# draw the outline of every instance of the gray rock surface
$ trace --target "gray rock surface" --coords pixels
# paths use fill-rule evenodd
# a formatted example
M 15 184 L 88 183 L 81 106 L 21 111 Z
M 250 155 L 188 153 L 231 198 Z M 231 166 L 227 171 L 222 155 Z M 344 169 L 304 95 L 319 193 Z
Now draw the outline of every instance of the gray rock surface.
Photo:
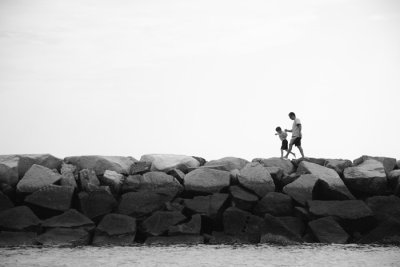
M 53 228 L 37 237 L 36 241 L 40 244 L 46 246 L 75 246 L 88 245 L 90 240 L 90 236 L 88 232 L 82 229 L 58 228 Z
M 275 185 L 273 180 L 270 174 L 267 169 L 257 162 L 252 162 L 247 164 L 240 170 L 240 174 L 238 177 L 239 183 L 244 187 L 250 190 L 256 194 L 260 197 L 264 197 L 267 193 L 275 191 Z
M 217 218 L 221 213 L 228 199 L 228 194 L 216 193 L 215 194 L 206 196 L 198 196 L 191 199 L 184 199 L 184 206 L 192 212 L 207 216 L 212 219 Z
M 165 154 L 146 154 L 141 157 L 140 161 L 150 162 L 152 163 L 151 167 L 151 171 L 158 171 L 167 172 L 173 169 L 179 169 L 185 172 L 191 168 L 196 168 L 200 166 L 200 163 L 194 158 L 190 156 L 183 155 Z
M 196 214 L 194 215 L 193 215 L 190 221 L 186 223 L 170 226 L 168 230 L 168 234 L 171 235 L 199 235 L 201 231 L 201 224 L 202 218 L 201 220 L 201 215 L 197 214 Z
M 162 209 L 166 205 L 164 204 L 172 199 L 168 196 L 162 195 L 156 193 L 150 192 L 129 192 L 122 195 L 120 203 L 118 207 L 118 213 L 124 214 L 138 218 L 148 215 L 155 211 Z
M 109 193 L 105 191 L 94 191 L 89 193 L 83 192 L 79 193 L 79 197 L 81 209 L 84 214 L 91 219 L 94 219 L 100 216 L 102 216 L 112 212 L 116 207 L 118 203 L 113 196 Z
M 392 219 L 398 220 L 400 223 L 400 198 L 396 196 L 392 195 L 388 196 L 374 196 L 366 199 L 366 203 L 369 208 L 374 212 L 375 216 L 375 218 L 379 221 L 383 221 L 387 220 Z
M 330 201 L 312 200 L 307 202 L 308 204 L 310 213 L 315 216 L 320 217 L 334 216 L 342 219 L 346 219 L 355 220 L 364 218 L 374 216 L 373 212 L 363 201 L 359 200 Z
M 235 157 L 226 157 L 216 160 L 212 160 L 204 164 L 204 167 L 208 168 L 212 168 L 220 170 L 229 171 L 236 169 L 240 170 L 241 169 L 248 163 L 248 161 L 244 159 Z
M 314 186 L 318 179 L 319 178 L 314 175 L 310 174 L 303 174 L 297 179 L 293 182 L 284 186 L 283 191 L 283 192 L 291 197 L 297 202 L 302 205 L 305 206 L 308 200 L 312 200 Z
M 31 209 L 26 206 L 18 206 L 13 208 L 5 210 L 0 213 L 0 229 L 7 230 L 11 230 L 20 231 L 29 228 L 36 227 L 40 225 L 41 221 L 32 211 Z
M 4 231 L 0 232 L 0 247 L 12 247 L 29 246 L 36 245 L 36 242 L 37 234 L 33 232 L 17 232 Z
M 96 229 L 92 244 L 97 246 L 102 245 L 116 245 L 120 246 L 127 245 L 131 245 L 134 241 L 136 233 L 136 219 L 126 215 L 118 214 L 106 214 L 101 221 Z
M 71 206 L 74 189 L 73 187 L 68 186 L 48 185 L 36 191 L 29 195 L 25 198 L 25 202 L 28 203 L 33 204 L 37 206 L 54 210 L 63 211 L 69 210 Z
M 284 174 L 288 175 L 295 171 L 295 167 L 292 163 L 291 161 L 279 158 L 267 158 L 269 159 L 255 158 L 257 159 L 253 159 L 252 162 L 258 162 L 261 164 L 265 167 L 278 167 L 282 169 L 283 170 Z
M 182 213 L 175 211 L 156 211 L 149 217 L 145 220 L 143 221 L 142 225 L 145 232 L 153 236 L 158 236 L 163 234 L 168 231 L 168 229 L 172 226 L 177 224 L 185 220 L 186 218 Z
M 220 192 L 224 188 L 228 187 L 230 184 L 230 173 L 226 171 L 217 170 L 206 168 L 200 168 L 186 174 L 184 178 L 184 185 L 186 191 L 192 191 L 202 193 L 215 193 Z
M 277 192 L 271 192 L 267 194 L 266 194 L 257 204 L 254 209 L 255 213 L 263 216 L 266 213 L 268 213 L 275 216 L 282 216 L 291 215 L 293 211 L 293 205 L 291 197 L 287 195 Z
M 4 194 L 0 191 L 0 212 L 4 210 L 10 209 L 10 208 L 14 207 L 14 205 L 12 201 L 10 201 L 10 199 Z
M 75 188 L 77 188 L 77 184 L 75 176 L 76 168 L 75 166 L 70 164 L 62 163 L 61 169 L 61 173 L 62 177 L 60 183 L 60 185 L 65 186 L 71 186 Z
M 74 209 L 71 209 L 67 211 L 60 215 L 49 218 L 43 221 L 42 226 L 46 228 L 83 228 L 87 230 L 92 230 L 95 226 L 94 222 L 87 217 L 81 213 Z
M 86 156 L 77 156 L 67 157 L 63 160 L 67 163 L 77 166 L 78 170 L 79 171 L 83 169 L 95 170 L 96 175 L 103 175 L 106 170 L 110 170 L 119 173 L 124 174 L 128 174 L 130 170 L 132 164 L 138 160 L 131 157 L 115 156 L 107 156 L 91 155 Z
M 318 240 L 319 242 L 324 243 L 346 244 L 350 237 L 336 221 L 331 217 L 326 217 L 315 220 L 309 222 L 309 226 L 314 235 Z
M 114 171 L 106 170 L 104 173 L 104 174 L 100 180 L 102 184 L 109 186 L 113 192 L 118 194 L 120 191 L 124 180 L 124 176 Z
M 291 244 L 302 242 L 302 240 L 297 233 L 288 228 L 286 224 L 281 221 L 280 219 L 269 214 L 265 214 L 262 226 L 261 227 L 261 237 L 260 242 L 263 243 Z
M 369 160 L 371 159 L 376 160 L 382 163 L 384 167 L 386 174 L 389 174 L 396 166 L 396 160 L 395 158 L 385 157 L 377 157 L 364 155 L 354 160 L 353 163 L 356 166 L 362 164 L 364 161 Z
M 344 159 L 326 159 L 324 167 L 330 168 L 334 170 L 339 174 L 343 174 L 344 169 L 352 166 L 352 162 L 350 160 Z
M 48 168 L 38 165 L 34 164 L 25 174 L 22 179 L 18 182 L 17 187 L 17 191 L 25 193 L 31 193 L 41 188 L 55 183 L 59 181 L 62 177 L 61 175 L 56 173 L 52 170 Z
M 235 207 L 245 210 L 250 211 L 252 211 L 253 208 L 258 201 L 259 200 L 257 196 L 245 190 L 239 186 L 231 186 L 229 189 L 230 193 L 232 197 L 232 201 Z

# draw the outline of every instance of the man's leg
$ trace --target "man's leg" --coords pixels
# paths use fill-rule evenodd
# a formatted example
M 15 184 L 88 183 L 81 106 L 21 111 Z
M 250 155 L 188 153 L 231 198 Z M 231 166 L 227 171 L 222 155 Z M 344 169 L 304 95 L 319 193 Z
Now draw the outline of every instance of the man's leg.
M 285 157 L 286 158 L 288 158 L 288 156 L 291 152 L 293 145 L 295 139 L 292 138 L 290 141 L 289 146 L 289 150 L 288 148 L 287 153 Z
M 298 148 L 302 156 L 303 159 L 304 157 L 304 155 L 303 150 L 301 146 L 298 146 Z

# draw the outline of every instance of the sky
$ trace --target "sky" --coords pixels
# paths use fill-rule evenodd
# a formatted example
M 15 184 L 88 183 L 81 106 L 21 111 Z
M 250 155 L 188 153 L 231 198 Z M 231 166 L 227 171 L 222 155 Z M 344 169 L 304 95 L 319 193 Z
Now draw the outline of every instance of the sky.
M 302 146 L 307 157 L 317 157 L 354 159 L 362 155 L 400 157 L 400 144 L 398 140 L 400 129 L 400 0 L 273 0 L 211 0 L 112 0 L 0 0 L 0 150 L 0 154 L 49 153 L 61 158 L 76 155 L 111 155 L 132 156 L 138 160 L 143 154 L 158 153 L 199 156 L 209 160 L 230 156 L 252 159 L 280 156 L 280 140 L 275 134 L 275 128 L 291 129 L 292 125 L 287 113 L 295 112 L 303 127 Z

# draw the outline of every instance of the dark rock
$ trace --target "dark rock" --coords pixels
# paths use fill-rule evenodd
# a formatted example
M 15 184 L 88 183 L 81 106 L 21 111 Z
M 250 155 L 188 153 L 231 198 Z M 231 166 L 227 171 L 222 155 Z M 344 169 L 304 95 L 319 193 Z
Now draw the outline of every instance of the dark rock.
M 74 209 L 70 209 L 62 214 L 57 216 L 52 217 L 43 221 L 42 226 L 48 228 L 82 228 L 88 231 L 89 231 L 95 228 L 94 222 L 87 217 L 76 210 Z
M 263 216 L 266 213 L 268 213 L 275 216 L 280 216 L 291 215 L 293 211 L 293 205 L 291 197 L 281 193 L 275 192 L 271 192 L 267 194 L 256 204 L 255 209 L 254 208 L 255 213 Z
M 305 225 L 302 220 L 297 217 L 289 216 L 286 216 L 282 217 L 277 217 L 282 224 L 288 229 L 295 234 L 300 238 L 303 236 L 305 229 Z
M 350 188 L 355 191 L 373 195 L 377 194 L 381 194 L 385 192 L 387 188 L 387 182 L 386 175 L 383 164 L 376 160 L 371 159 L 367 159 L 359 165 L 355 167 L 349 167 L 344 170 L 344 180 L 348 186 Z
M 0 155 L 0 183 L 4 183 L 9 185 L 14 186 L 18 183 L 19 177 L 18 169 L 19 157 L 16 155 Z
M 391 171 L 387 177 L 388 185 L 393 189 L 395 189 L 399 182 L 400 176 L 400 170 L 398 169 L 396 170 Z
M 28 203 L 33 204 L 39 207 L 47 208 L 52 210 L 65 211 L 70 209 L 73 195 L 74 191 L 74 187 L 67 186 L 49 185 L 44 187 L 43 187 L 25 198 L 25 202 Z
M 322 243 L 329 243 L 346 244 L 349 239 L 349 236 L 335 220 L 331 217 L 326 217 L 315 220 L 309 222 L 309 226 L 313 233 L 316 238 Z
M 294 212 L 293 212 L 295 216 L 304 222 L 307 222 L 311 220 L 312 218 L 310 217 L 312 217 L 308 210 L 302 207 L 296 206 L 298 207 L 294 207 Z
M 312 200 L 307 202 L 309 207 L 310 213 L 315 216 L 320 217 L 334 216 L 343 219 L 349 219 L 353 220 L 358 219 L 374 216 L 373 212 L 363 201 L 359 200 L 334 201 L 328 201 Z
M 244 210 L 251 211 L 258 200 L 257 196 L 249 192 L 238 186 L 231 186 L 230 188 L 230 192 L 234 206 L 240 209 Z
M 281 168 L 277 167 L 265 167 L 270 174 L 272 178 L 275 185 L 275 190 L 277 191 L 281 191 L 284 185 L 284 177 L 289 176 L 285 174 Z
M 83 192 L 79 194 L 81 209 L 84 214 L 91 219 L 94 219 L 100 216 L 102 216 L 112 212 L 117 206 L 117 202 L 113 196 L 109 193 L 105 191 L 94 191 L 89 193 Z
M 179 212 L 161 211 L 156 211 L 149 217 L 145 220 L 143 221 L 142 225 L 145 232 L 149 234 L 154 236 L 158 236 L 164 234 L 170 227 L 179 223 L 185 220 L 186 218 L 183 214 Z
M 375 216 L 375 218 L 379 221 L 383 221 L 391 219 L 395 219 L 399 221 L 400 221 L 400 198 L 393 195 L 389 196 L 377 196 L 371 197 L 366 200 L 366 203 L 370 209 L 374 212 Z
M 136 232 L 136 219 L 126 215 L 118 214 L 109 214 L 104 216 L 97 228 L 93 240 L 93 245 L 127 245 L 132 244 L 135 238 Z
M 216 160 L 212 160 L 204 164 L 204 167 L 211 168 L 215 168 L 219 170 L 231 171 L 232 170 L 237 169 L 239 170 L 243 168 L 248 162 L 247 160 L 235 157 L 226 157 Z
M 202 166 L 207 162 L 204 158 L 196 156 L 191 156 L 194 158 L 200 163 L 200 166 Z
M 329 168 L 324 167 L 317 164 L 308 162 L 306 161 L 302 161 L 299 166 L 297 170 L 297 174 L 312 174 L 322 181 L 320 181 L 315 185 L 314 190 L 317 194 L 322 195 L 329 199 L 337 199 L 339 200 L 354 199 L 354 197 L 343 182 L 338 174 L 333 170 Z
M 14 204 L 10 201 L 8 197 L 0 191 L 0 212 L 4 210 L 6 210 L 14 207 Z
M 298 234 L 293 231 L 286 226 L 280 219 L 269 214 L 265 214 L 262 226 L 261 227 L 261 237 L 260 242 L 263 243 L 291 244 L 295 243 L 302 242 L 302 238 L 299 238 Z
M 36 240 L 37 234 L 33 232 L 13 232 L 3 231 L 1 232 L 0 233 L 0 247 L 31 246 L 36 244 Z
M 77 246 L 88 245 L 90 240 L 90 234 L 86 231 L 81 229 L 59 228 L 54 228 L 37 237 L 37 242 L 42 245 L 47 246 Z
M 60 181 L 60 185 L 65 186 L 71 186 L 75 188 L 77 188 L 77 182 L 76 184 L 75 174 L 76 168 L 74 165 L 63 163 L 61 167 L 61 173 L 62 177 Z
M 119 194 L 124 178 L 124 176 L 114 171 L 106 170 L 100 180 L 102 184 L 106 185 L 110 187 L 112 192 Z
M 181 244 L 188 245 L 194 245 L 203 244 L 204 242 L 204 238 L 203 236 L 193 235 L 180 235 L 176 236 L 158 236 L 148 237 L 145 242 L 146 245 L 177 245 Z
M 140 218 L 163 208 L 166 202 L 170 201 L 172 199 L 168 196 L 162 195 L 156 193 L 150 192 L 130 192 L 122 195 L 122 198 L 118 208 L 118 213 L 124 214 L 138 218 Z
M 34 164 L 39 165 L 45 167 L 49 169 L 55 169 L 60 170 L 62 162 L 62 160 L 53 156 L 49 154 L 22 154 L 20 155 L 16 155 L 19 157 L 18 168 L 19 177 L 23 177 L 25 174 Z
M 252 162 L 247 164 L 240 170 L 240 174 L 238 178 L 240 184 L 244 187 L 250 190 L 256 194 L 260 197 L 264 197 L 267 193 L 275 191 L 275 185 L 271 176 L 267 169 L 257 162 Z
M 186 207 L 179 202 L 176 202 L 175 200 L 172 202 L 166 202 L 165 205 L 165 209 L 169 211 L 177 211 L 182 212 L 184 209 Z
M 396 166 L 396 160 L 395 158 L 383 157 L 376 157 L 364 155 L 359 158 L 355 159 L 353 162 L 354 165 L 357 166 L 363 163 L 364 161 L 369 160 L 371 159 L 376 160 L 382 163 L 384 167 L 386 174 L 389 174 Z
M 134 162 L 131 167 L 129 173 L 131 175 L 139 174 L 143 174 L 146 172 L 150 171 L 152 163 L 150 162 L 140 161 L 136 161 L 138 162 Z
M 309 174 L 305 174 L 303 175 L 302 175 L 297 179 L 293 182 L 287 185 L 283 188 L 283 192 L 291 197 L 297 202 L 302 205 L 305 206 L 308 200 L 312 200 L 314 186 L 318 179 L 316 176 Z
M 17 187 L 17 191 L 25 193 L 31 193 L 41 188 L 55 183 L 59 181 L 63 177 L 59 174 L 57 174 L 50 169 L 39 165 L 34 164 L 25 174 L 22 179 L 18 182 Z
M 224 188 L 228 187 L 230 184 L 230 173 L 226 171 L 223 171 L 205 168 L 199 168 L 185 175 L 184 180 L 185 191 L 191 191 L 201 193 L 215 193 L 220 192 Z
M 82 190 L 88 192 L 99 190 L 98 189 L 100 185 L 100 182 L 94 170 L 84 169 L 83 169 L 79 171 L 79 179 Z
M 282 169 L 284 173 L 284 174 L 288 175 L 295 171 L 295 167 L 292 163 L 291 161 L 279 158 L 273 158 L 265 159 L 255 158 L 257 159 L 253 159 L 252 162 L 258 162 L 264 166 L 265 167 L 278 167 Z
M 360 239 L 359 239 L 357 243 L 366 244 L 375 244 L 396 245 L 400 245 L 400 222 L 396 220 L 391 219 L 385 221 L 381 223 L 375 228 L 367 234 L 365 235 Z
M 350 160 L 342 159 L 326 159 L 324 167 L 330 168 L 334 170 L 340 175 L 342 175 L 345 168 L 350 167 L 352 166 L 352 162 Z
M 169 171 L 167 174 L 172 176 L 176 178 L 179 183 L 183 184 L 185 173 L 184 174 L 181 170 L 177 169 L 172 169 L 174 170 Z
M 18 206 L 13 208 L 0 212 L 0 229 L 9 230 L 15 230 L 19 231 L 24 230 L 30 228 L 34 228 L 40 225 L 41 221 L 28 207 L 24 206 Z
M 142 156 L 140 160 L 141 161 L 151 162 L 152 163 L 151 167 L 151 171 L 158 171 L 167 172 L 173 169 L 179 169 L 186 173 L 189 168 L 197 168 L 201 164 L 197 160 L 190 156 L 181 155 L 165 154 L 148 154 Z
M 214 244 L 212 245 L 221 244 L 231 245 L 236 244 L 245 244 L 258 243 L 253 240 L 252 239 L 252 238 L 248 236 L 242 234 L 234 235 L 229 235 L 222 232 L 216 232 L 214 231 L 210 237 L 208 244 Z
M 195 235 L 199 235 L 201 231 L 201 221 L 202 223 L 201 215 L 197 214 L 194 214 L 189 222 L 177 225 L 170 226 L 168 230 L 169 235 L 188 235 L 192 234 Z
M 103 175 L 106 170 L 110 170 L 122 174 L 128 174 L 132 164 L 138 160 L 131 157 L 115 156 L 106 156 L 90 155 L 88 156 L 79 156 L 67 157 L 63 160 L 67 163 L 77 166 L 78 171 L 85 169 L 94 170 L 97 175 Z
M 215 194 L 206 196 L 198 196 L 191 199 L 184 199 L 184 206 L 192 212 L 207 216 L 212 219 L 216 219 L 223 209 L 226 203 L 228 198 L 228 194 L 216 193 Z

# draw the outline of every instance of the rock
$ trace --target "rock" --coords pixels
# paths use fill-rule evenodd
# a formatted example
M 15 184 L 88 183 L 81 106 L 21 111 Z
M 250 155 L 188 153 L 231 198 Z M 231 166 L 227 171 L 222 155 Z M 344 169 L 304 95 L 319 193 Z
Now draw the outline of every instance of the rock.
M 245 239 L 250 243 L 258 243 L 260 240 L 261 226 L 263 223 L 263 219 L 250 213 L 234 207 L 229 207 L 223 214 L 223 219 L 224 233 L 230 235 L 241 236 L 241 239 Z
M 302 242 L 302 239 L 298 237 L 296 233 L 289 229 L 287 227 L 280 219 L 269 214 L 265 214 L 263 222 L 261 228 L 261 237 L 260 242 L 263 243 L 291 244 Z
M 19 176 L 18 169 L 19 157 L 16 155 L 0 155 L 0 183 L 4 183 L 9 185 L 14 186 L 18 183 Z
M 145 220 L 143 221 L 142 225 L 145 232 L 149 234 L 154 236 L 158 236 L 164 234 L 170 227 L 179 223 L 185 220 L 186 218 L 183 214 L 179 212 L 161 211 L 156 211 L 149 217 Z
M 283 217 L 277 217 L 280 222 L 288 229 L 293 233 L 297 235 L 300 239 L 303 235 L 305 230 L 305 226 L 302 220 L 297 217 L 289 216 L 285 216 Z
M 192 212 L 204 215 L 212 219 L 216 219 L 221 213 L 228 199 L 228 194 L 216 193 L 215 194 L 206 196 L 198 196 L 191 199 L 184 199 L 184 206 Z
M 63 160 L 67 163 L 77 166 L 78 171 L 85 169 L 94 170 L 97 175 L 103 175 L 106 170 L 114 171 L 121 174 L 128 174 L 130 170 L 132 164 L 138 160 L 131 157 L 115 156 L 106 156 L 90 155 L 88 156 L 79 156 L 67 157 Z
M 373 212 L 363 201 L 359 200 L 330 201 L 311 200 L 307 202 L 311 214 L 318 217 L 324 217 L 333 216 L 337 217 L 341 219 L 346 219 L 355 220 L 364 218 L 374 216 Z
M 107 214 L 112 212 L 116 207 L 118 203 L 113 196 L 109 193 L 105 191 L 94 191 L 89 193 L 83 192 L 79 193 L 79 198 L 82 212 L 91 219 L 96 219 L 96 218 Z
M 47 246 L 79 246 L 88 245 L 90 240 L 90 236 L 88 232 L 84 230 L 80 229 L 60 228 L 54 228 L 37 237 L 37 242 L 42 245 Z
M 342 175 L 345 168 L 350 167 L 352 166 L 352 162 L 350 160 L 342 159 L 326 159 L 325 164 L 324 166 L 331 169 L 335 170 L 339 175 Z
M 322 158 L 315 158 L 307 157 L 305 158 L 301 158 L 292 160 L 292 164 L 293 162 L 295 166 L 299 166 L 301 162 L 305 161 L 306 162 L 313 163 L 321 166 L 325 166 L 326 162 L 326 159 Z
M 396 166 L 397 164 L 397 169 L 400 169 L 400 160 L 397 160 Z
M 275 191 L 275 185 L 272 178 L 267 169 L 260 164 L 256 162 L 251 162 L 246 165 L 240 170 L 240 174 L 238 178 L 240 184 L 244 187 L 250 190 L 256 194 L 260 197 L 264 197 L 267 193 Z
M 287 177 L 286 173 L 285 175 L 282 169 L 278 167 L 265 167 L 270 174 L 272 178 L 275 185 L 275 190 L 280 192 L 285 184 L 284 177 Z
M 63 163 L 61 167 L 61 173 L 62 177 L 60 181 L 60 185 L 65 186 L 71 186 L 75 188 L 77 188 L 77 184 L 76 182 L 75 175 L 76 167 L 70 164 Z
M 104 184 L 108 186 L 112 189 L 112 192 L 114 192 L 118 194 L 120 192 L 124 177 L 123 175 L 118 173 L 114 171 L 106 170 L 104 173 L 104 174 L 100 180 L 101 180 L 102 184 Z
M 94 170 L 84 169 L 79 171 L 79 179 L 81 187 L 83 191 L 89 192 L 93 191 L 98 190 L 99 186 L 100 186 L 100 182 Z
M 275 157 L 275 158 L 262 159 L 258 158 L 252 160 L 252 162 L 258 162 L 264 166 L 265 167 L 278 167 L 283 170 L 284 174 L 288 175 L 295 171 L 295 167 L 292 163 L 291 161 Z
M 63 211 L 70 209 L 73 195 L 74 191 L 74 187 L 67 186 L 49 185 L 44 187 L 43 187 L 25 198 L 25 202 L 28 203 L 33 204 L 40 207 L 47 208 L 52 210 Z
M 364 161 L 369 160 L 371 159 L 376 160 L 382 163 L 384 167 L 386 174 L 389 174 L 396 166 L 396 160 L 395 158 L 383 157 L 375 157 L 364 155 L 359 158 L 355 159 L 353 162 L 354 165 L 357 166 L 363 163 Z
M 265 212 L 275 216 L 280 216 L 291 215 L 293 211 L 293 205 L 291 197 L 281 193 L 275 192 L 271 192 L 267 194 L 256 204 L 255 209 L 254 208 L 256 214 L 263 216 L 264 216 Z
M 283 187 L 283 192 L 291 197 L 298 203 L 304 206 L 305 206 L 308 200 L 312 200 L 313 193 L 313 189 L 318 179 L 316 176 L 309 174 L 302 174 L 298 179 L 291 183 Z
M 304 222 L 306 222 L 310 221 L 312 216 L 309 212 L 308 210 L 303 207 L 296 206 L 295 208 L 294 206 L 294 216 L 298 218 Z
M 314 188 L 314 191 L 321 196 L 325 197 L 327 199 L 336 199 L 340 200 L 355 199 L 341 179 L 339 175 L 333 170 L 329 168 L 324 167 L 317 164 L 308 162 L 306 161 L 302 161 L 299 166 L 297 170 L 297 174 L 312 174 L 321 180 L 317 182 Z
M 192 191 L 200 193 L 217 193 L 230 185 L 230 173 L 226 171 L 223 171 L 205 168 L 199 168 L 185 175 L 184 180 L 185 191 Z
M 150 171 L 152 163 L 151 162 L 141 161 L 136 161 L 138 162 L 134 162 L 131 167 L 129 173 L 131 175 L 139 174 L 143 174 Z
M 194 214 L 189 222 L 177 225 L 170 226 L 168 230 L 169 235 L 199 235 L 201 231 L 201 215 L 197 214 Z
M 25 193 L 31 193 L 41 188 L 55 183 L 59 181 L 63 177 L 59 174 L 57 174 L 50 169 L 39 165 L 34 164 L 25 174 L 22 179 L 18 182 L 17 187 L 17 191 Z
M 33 232 L 15 232 L 3 231 L 1 232 L 0 233 L 0 247 L 14 247 L 19 246 L 17 247 L 24 246 L 29 246 L 36 245 L 36 241 L 37 234 Z
M 166 202 L 165 205 L 165 209 L 169 211 L 177 211 L 181 212 L 183 211 L 185 207 L 182 205 L 183 201 L 184 200 L 180 201 L 176 201 L 176 199 L 172 202 Z
M 148 237 L 145 242 L 146 245 L 177 245 L 181 244 L 188 245 L 194 245 L 203 244 L 204 242 L 204 238 L 203 236 L 193 235 L 180 235 L 176 236 L 158 236 Z
M 6 210 L 14 207 L 14 204 L 10 201 L 8 197 L 0 191 L 0 212 L 4 210 Z
M 94 222 L 87 217 L 76 210 L 74 209 L 70 209 L 62 214 L 57 216 L 52 217 L 43 221 L 42 226 L 46 228 L 83 228 L 83 229 L 88 231 L 93 230 L 95 226 Z
M 135 238 L 136 232 L 136 219 L 126 215 L 118 214 L 107 214 L 101 221 L 98 226 L 95 233 L 93 240 L 93 245 L 127 245 L 132 244 Z
M 374 212 L 375 216 L 376 219 L 381 222 L 386 220 L 393 219 L 400 221 L 400 198 L 393 195 L 389 196 L 374 196 L 367 199 L 366 202 L 367 206 Z
M 148 172 L 143 175 L 137 175 L 129 176 L 126 182 L 127 185 L 124 188 L 125 191 L 128 187 L 130 191 L 136 191 L 140 192 L 141 191 L 152 192 L 170 196 L 172 199 L 179 193 L 183 191 L 183 187 L 174 177 L 163 172 L 157 172 Z
M 394 170 L 390 172 L 387 178 L 388 184 L 392 189 L 395 189 L 399 182 L 398 182 L 400 178 L 400 170 Z
M 118 208 L 118 213 L 124 214 L 138 218 L 140 218 L 163 208 L 166 202 L 171 201 L 171 197 L 159 194 L 152 192 L 130 192 L 122 195 L 121 201 Z
M 179 169 L 186 173 L 189 168 L 196 168 L 200 166 L 200 164 L 197 160 L 190 156 L 181 155 L 165 154 L 149 154 L 141 156 L 140 162 L 141 161 L 151 162 L 152 163 L 151 167 L 151 171 L 158 171 L 167 172 L 173 169 Z
M 309 226 L 313 233 L 316 238 L 322 243 L 327 243 L 346 244 L 349 239 L 349 236 L 335 220 L 331 217 L 326 217 L 315 220 L 309 222 Z
M 170 171 L 167 174 L 172 176 L 175 177 L 180 184 L 183 184 L 183 179 L 184 181 L 185 172 L 184 174 L 181 170 L 177 169 L 174 169 Z
M 226 157 L 219 159 L 210 161 L 204 164 L 204 167 L 209 168 L 214 168 L 220 170 L 229 171 L 236 169 L 241 170 L 248 162 L 247 160 L 235 157 Z
M 191 156 L 194 158 L 200 163 L 200 166 L 202 166 L 207 162 L 204 158 L 196 156 Z
M 20 155 L 16 155 L 19 157 L 18 168 L 19 177 L 23 177 L 25 174 L 34 164 L 42 166 L 52 170 L 55 169 L 60 170 L 62 164 L 62 160 L 49 154 L 22 154 Z
M 359 239 L 357 243 L 364 244 L 378 244 L 391 245 L 395 245 L 400 246 L 400 222 L 396 220 L 391 219 L 385 221 L 381 223 L 375 228 L 367 234 L 360 239 Z
M 257 196 L 249 192 L 238 186 L 231 186 L 230 188 L 230 192 L 234 206 L 240 209 L 244 210 L 251 211 L 258 200 Z
M 31 209 L 26 206 L 19 206 L 0 212 L 0 229 L 8 230 L 12 230 L 19 231 L 37 227 L 40 225 L 41 221 L 31 210 Z
M 349 167 L 344 170 L 344 180 L 348 186 L 350 188 L 354 191 L 373 195 L 380 194 L 385 192 L 387 188 L 387 182 L 386 175 L 383 164 L 376 160 L 368 159 L 359 165 L 355 167 Z

